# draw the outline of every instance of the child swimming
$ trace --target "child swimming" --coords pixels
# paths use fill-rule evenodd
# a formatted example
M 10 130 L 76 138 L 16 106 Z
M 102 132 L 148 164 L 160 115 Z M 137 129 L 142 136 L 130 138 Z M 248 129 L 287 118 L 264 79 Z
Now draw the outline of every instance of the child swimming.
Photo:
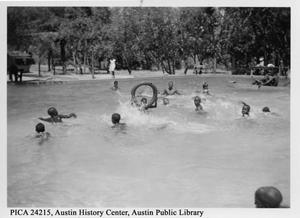
M 35 127 L 36 134 L 35 136 L 36 138 L 40 138 L 42 140 L 38 143 L 41 144 L 45 141 L 48 140 L 48 139 L 50 135 L 50 133 L 46 132 L 45 133 L 45 128 L 44 124 L 40 123 L 38 123 Z
M 168 84 L 168 88 L 163 91 L 162 95 L 173 95 L 178 94 L 176 95 L 181 95 L 178 91 L 174 86 L 173 81 L 169 81 Z
M 148 101 L 147 98 L 144 97 L 142 98 L 140 103 L 138 103 L 136 98 L 132 99 L 131 104 L 132 105 L 136 105 L 134 106 L 138 107 L 139 110 L 145 112 L 147 109 L 152 108 L 156 108 L 157 106 L 157 98 L 153 105 L 148 105 Z
M 118 83 L 118 81 L 114 81 L 113 86 L 111 89 L 115 91 L 118 90 L 119 90 Z
M 58 114 L 58 112 L 55 107 L 50 107 L 48 110 L 48 114 L 51 116 L 47 118 L 41 118 L 41 117 L 39 118 L 40 120 L 52 123 L 62 122 L 62 119 L 65 118 L 69 118 L 73 117 L 75 118 L 77 117 L 75 113 L 71 113 L 68 115 L 66 115 Z
M 204 82 L 202 86 L 203 90 L 204 95 L 205 94 L 208 94 L 209 95 L 208 83 L 206 82 Z
M 266 113 L 270 112 L 270 111 L 269 107 L 265 107 L 261 110 Z
M 124 123 L 120 123 L 120 121 L 121 117 L 119 113 L 116 113 L 112 114 L 111 120 L 113 124 L 112 128 L 122 128 L 122 129 L 126 127 L 126 124 Z
M 255 191 L 255 202 L 256 208 L 279 208 L 281 207 L 280 203 L 281 204 L 283 198 L 281 192 L 276 188 L 271 186 L 269 187 L 261 187 Z
M 247 115 L 249 116 L 250 110 L 250 106 L 244 102 L 241 103 L 243 104 L 242 111 L 242 116 L 245 117 L 243 116 Z
M 165 105 L 165 106 L 169 104 L 169 99 L 165 98 L 163 98 L 163 105 Z
M 201 98 L 198 96 L 197 95 L 194 99 L 194 103 L 196 107 L 195 110 L 195 111 L 199 112 L 197 111 L 203 111 L 203 108 L 201 104 Z
M 156 108 L 157 106 L 157 101 L 154 101 L 156 102 L 152 105 L 148 105 L 148 101 L 147 98 L 142 98 L 141 100 L 141 104 L 139 106 L 139 110 L 145 112 L 147 109 L 152 108 Z

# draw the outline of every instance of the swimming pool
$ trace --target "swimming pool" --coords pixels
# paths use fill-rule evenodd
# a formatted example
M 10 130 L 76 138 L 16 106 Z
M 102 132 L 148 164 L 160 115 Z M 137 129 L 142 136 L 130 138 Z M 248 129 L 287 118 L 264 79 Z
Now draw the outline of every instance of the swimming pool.
M 224 76 L 173 78 L 176 87 L 184 95 L 170 97 L 170 105 L 164 106 L 159 100 L 157 109 L 152 109 L 147 113 L 140 112 L 130 106 L 130 88 L 143 81 L 151 81 L 161 90 L 166 87 L 170 78 L 160 78 L 119 81 L 120 92 L 111 91 L 112 81 L 91 81 L 52 85 L 26 85 L 22 86 L 8 85 L 8 143 L 7 147 L 8 163 L 7 191 L 9 207 L 183 207 L 254 207 L 254 191 L 261 186 L 275 186 L 282 192 L 285 204 L 290 204 L 290 87 L 263 87 L 259 90 L 249 85 L 250 78 L 237 77 L 238 84 L 229 83 L 229 78 Z M 61 124 L 46 124 L 46 129 L 53 136 L 41 146 L 34 137 L 34 126 L 39 122 L 38 117 L 46 117 L 49 106 L 55 106 L 60 113 L 76 112 L 78 119 L 67 119 Z M 207 114 L 197 114 L 194 110 L 192 97 L 203 94 L 194 92 L 200 88 L 204 80 L 208 82 L 212 94 L 202 103 Z M 114 111 L 120 113 L 122 117 L 121 121 L 127 123 L 127 129 L 123 132 L 111 128 L 111 115 Z M 251 105 L 250 118 L 241 118 L 241 100 Z M 260 111 L 265 106 L 271 107 L 272 114 L 266 115 Z

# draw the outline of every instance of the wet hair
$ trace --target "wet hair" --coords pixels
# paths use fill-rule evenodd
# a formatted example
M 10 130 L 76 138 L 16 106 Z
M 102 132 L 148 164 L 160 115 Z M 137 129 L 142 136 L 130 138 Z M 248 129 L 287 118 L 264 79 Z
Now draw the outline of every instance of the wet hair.
M 39 133 L 44 132 L 45 131 L 45 127 L 43 123 L 38 123 L 35 127 L 36 132 Z
M 270 111 L 269 107 L 265 107 L 261 110 L 264 112 L 270 112 Z
M 118 84 L 118 81 L 114 81 L 114 85 Z
M 58 111 L 55 109 L 57 108 L 51 107 L 48 109 L 48 114 L 51 116 L 57 116 L 58 115 Z
M 120 114 L 116 113 L 112 114 L 112 115 L 111 119 L 113 124 L 115 124 L 119 123 L 119 122 L 121 118 Z
M 282 195 L 280 191 L 276 188 L 271 186 L 269 187 L 261 187 L 255 191 L 255 201 L 256 207 L 265 208 L 279 208 L 282 201 Z

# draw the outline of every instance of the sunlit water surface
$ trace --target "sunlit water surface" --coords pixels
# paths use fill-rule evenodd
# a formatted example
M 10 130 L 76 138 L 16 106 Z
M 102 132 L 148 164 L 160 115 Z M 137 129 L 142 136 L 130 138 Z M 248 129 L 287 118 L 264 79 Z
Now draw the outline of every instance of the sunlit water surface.
M 280 189 L 283 195 L 285 204 L 289 204 L 290 150 L 290 87 L 263 87 L 259 90 L 249 85 L 250 79 L 239 79 L 237 84 L 229 83 L 228 77 L 187 77 L 174 80 L 176 86 L 183 96 L 170 97 L 170 105 L 164 106 L 160 100 L 156 109 L 150 109 L 148 113 L 142 113 L 131 107 L 129 103 L 131 88 L 143 80 L 120 81 L 120 92 L 111 91 L 112 81 L 96 81 L 51 85 L 26 85 L 22 86 L 8 85 L 8 179 L 8 207 L 30 206 L 39 207 L 195 207 L 254 207 L 254 191 L 259 187 L 273 185 Z M 40 146 L 34 135 L 34 127 L 39 122 L 38 117 L 47 117 L 47 109 L 50 105 L 56 107 L 61 114 L 77 113 L 77 119 L 66 119 L 60 124 L 45 124 L 52 137 Z M 127 124 L 127 130 L 111 129 L 111 115 L 114 111 L 120 113 L 123 121 Z M 199 114 L 195 112 L 192 98 L 197 95 L 207 98 L 202 102 L 206 113 Z M 208 81 L 212 96 L 206 97 L 197 92 L 204 80 Z M 250 118 L 241 118 L 241 100 L 251 105 Z M 161 90 L 166 87 L 169 79 L 144 79 L 152 82 Z M 261 110 L 268 105 L 273 113 L 266 116 Z

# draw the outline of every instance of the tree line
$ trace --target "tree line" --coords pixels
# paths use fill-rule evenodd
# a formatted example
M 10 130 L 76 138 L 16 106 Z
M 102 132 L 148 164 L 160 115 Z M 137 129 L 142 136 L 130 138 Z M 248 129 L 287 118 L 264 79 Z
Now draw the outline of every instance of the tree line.
M 185 71 L 197 63 L 206 63 L 210 65 L 215 73 L 218 64 L 234 70 L 240 67 L 249 67 L 255 58 L 264 57 L 265 61 L 278 66 L 280 60 L 284 61 L 285 65 L 290 65 L 290 8 L 253 8 L 181 7 L 177 8 L 165 7 L 8 7 L 7 36 L 8 50 L 23 50 L 33 53 L 37 58 L 39 65 L 46 62 L 50 71 L 53 61 L 62 66 L 64 73 L 68 64 L 72 64 L 78 73 L 85 73 L 88 68 L 90 72 L 94 72 L 94 66 L 113 56 L 117 61 L 117 68 L 126 69 L 130 72 L 136 69 L 160 69 L 170 74 L 175 74 L 175 70 L 184 67 Z

